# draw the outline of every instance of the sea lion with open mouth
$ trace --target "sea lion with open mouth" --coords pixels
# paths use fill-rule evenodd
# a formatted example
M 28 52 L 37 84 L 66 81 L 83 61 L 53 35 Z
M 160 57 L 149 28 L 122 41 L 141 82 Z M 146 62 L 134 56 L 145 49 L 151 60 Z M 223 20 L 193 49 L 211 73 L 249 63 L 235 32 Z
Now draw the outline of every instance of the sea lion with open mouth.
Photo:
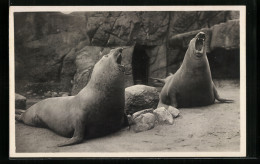
M 40 127 L 46 127 L 63 136 L 72 138 L 63 143 L 56 145 L 59 146 L 63 146 L 75 144 L 82 142 L 84 138 L 90 138 L 102 136 L 116 131 L 123 127 L 123 126 L 127 121 L 124 111 L 125 99 L 124 72 L 124 66 L 121 64 L 123 48 L 117 48 L 111 50 L 109 54 L 103 56 L 95 65 L 89 82 L 77 95 L 65 97 L 49 98 L 41 101 L 35 104 L 23 113 L 16 114 L 15 119 L 28 125 Z
M 158 106 L 159 107 L 163 106 L 167 108 L 170 105 L 174 107 L 188 107 L 203 106 L 213 104 L 216 99 L 221 102 L 233 102 L 233 100 L 229 100 L 220 98 L 217 91 L 215 86 L 212 80 L 210 68 L 206 54 L 206 49 L 205 42 L 206 36 L 204 32 L 199 32 L 190 42 L 187 50 L 182 64 L 175 74 L 171 74 L 171 75 L 164 79 L 152 78 L 155 80 L 165 83 L 160 94 L 160 100 Z

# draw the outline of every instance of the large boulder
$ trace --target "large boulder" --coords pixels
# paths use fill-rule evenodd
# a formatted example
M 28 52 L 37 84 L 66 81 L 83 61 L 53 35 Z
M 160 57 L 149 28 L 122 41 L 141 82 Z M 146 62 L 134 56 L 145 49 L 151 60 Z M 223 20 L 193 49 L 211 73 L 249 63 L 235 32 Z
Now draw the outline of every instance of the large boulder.
M 18 109 L 25 109 L 26 107 L 26 99 L 27 101 L 26 97 L 25 97 L 21 95 L 16 93 L 15 96 L 15 108 Z
M 138 111 L 145 109 L 152 108 L 156 108 L 157 105 L 159 100 L 159 94 L 156 88 L 144 85 L 133 85 L 135 86 L 127 87 L 125 90 L 125 110 L 127 114 L 132 114 Z

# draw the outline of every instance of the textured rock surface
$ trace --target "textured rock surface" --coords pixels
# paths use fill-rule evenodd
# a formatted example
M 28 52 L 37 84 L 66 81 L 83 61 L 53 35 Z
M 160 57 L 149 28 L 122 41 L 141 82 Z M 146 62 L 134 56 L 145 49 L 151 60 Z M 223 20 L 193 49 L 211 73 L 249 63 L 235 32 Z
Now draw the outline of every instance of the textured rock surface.
M 157 106 L 159 99 L 159 94 L 156 88 L 144 85 L 133 85 L 135 86 L 127 87 L 125 90 L 125 110 L 127 114 L 132 114 L 138 111 L 149 108 L 154 108 Z
M 230 21 L 226 22 L 228 23 L 224 23 L 217 25 L 213 26 L 212 31 L 212 38 L 210 46 L 211 49 L 221 48 L 230 49 L 238 49 L 240 46 L 240 35 L 239 20 L 234 20 Z
M 208 51 L 219 48 L 230 49 L 238 49 L 239 45 L 238 27 L 239 23 L 239 12 L 235 11 L 197 11 L 187 12 L 183 11 L 161 12 L 75 12 L 68 14 L 56 12 L 14 13 L 14 20 L 15 46 L 15 69 L 16 87 L 17 91 L 23 90 L 25 84 L 30 83 L 45 87 L 52 81 L 51 86 L 58 84 L 59 88 L 54 91 L 61 91 L 77 93 L 88 81 L 91 68 L 99 58 L 99 50 L 101 50 L 102 54 L 113 47 L 122 46 L 130 46 L 126 51 L 128 55 L 122 58 L 127 66 L 126 87 L 133 85 L 132 64 L 132 57 L 134 49 L 138 45 L 142 47 L 149 58 L 148 67 L 148 76 L 155 77 L 165 77 L 167 72 L 174 72 L 179 68 L 186 50 L 187 44 L 191 35 L 186 33 L 203 29 L 210 29 L 213 42 L 207 42 L 209 46 Z M 183 34 L 181 38 L 172 43 L 171 38 L 179 34 Z M 236 19 L 238 21 L 227 21 Z M 79 58 L 84 59 L 79 62 Z M 213 25 L 219 24 L 219 27 Z M 45 89 L 43 92 L 49 91 Z
M 146 131 L 151 129 L 155 126 L 156 120 L 156 116 L 154 114 L 150 113 L 145 113 L 140 115 L 134 119 L 134 123 L 133 128 L 135 132 L 139 132 Z
M 172 116 L 174 118 L 178 117 L 180 113 L 180 112 L 177 108 L 170 106 L 169 105 L 168 109 L 167 109 Z
M 146 109 L 136 112 L 132 115 L 133 119 L 134 119 L 140 115 L 142 114 L 149 113 L 153 113 L 153 110 L 155 109 L 151 108 L 150 109 Z
M 181 11 L 179 12 L 171 12 L 171 19 L 169 29 L 170 27 L 169 32 L 170 32 L 169 36 L 172 36 L 178 34 L 185 33 L 191 31 L 198 30 L 204 28 L 209 28 L 214 25 L 217 24 L 225 22 L 228 20 L 234 19 L 238 19 L 239 17 L 239 12 L 233 11 L 193 11 L 189 12 Z
M 162 107 L 155 109 L 153 113 L 155 114 L 157 118 L 159 123 L 163 123 L 170 124 L 170 125 L 174 123 L 174 121 L 172 115 L 168 110 L 163 107 Z
M 15 108 L 18 109 L 25 109 L 26 107 L 26 99 L 27 101 L 26 97 L 25 97 L 21 95 L 16 93 L 15 96 Z
M 94 13 L 88 14 L 87 32 L 92 44 L 102 46 L 109 45 L 107 46 L 122 45 L 132 45 L 134 42 L 139 44 L 146 45 L 156 45 L 161 44 L 165 35 L 166 35 L 169 21 L 169 12 L 103 12 L 101 13 Z
M 200 31 L 206 32 L 206 43 L 207 53 L 209 60 L 210 64 L 215 61 L 217 57 L 211 58 L 210 56 L 213 51 L 215 54 L 219 54 L 220 57 L 223 54 L 230 54 L 233 61 L 239 60 L 239 51 L 232 51 L 236 53 L 230 53 L 229 49 L 230 50 L 239 50 L 240 45 L 239 20 L 235 19 L 236 20 L 230 20 L 224 23 L 218 24 L 211 27 L 184 33 L 178 34 L 171 37 L 168 42 L 171 49 L 168 49 L 167 54 L 168 62 L 167 71 L 170 72 L 175 73 L 180 66 L 183 59 L 190 40 Z M 239 74 L 239 69 L 234 69 L 240 62 L 230 62 L 231 58 L 227 56 L 223 58 L 221 64 L 219 64 L 217 72 L 213 71 L 213 77 L 221 77 L 220 74 L 224 77 L 238 77 L 240 76 L 231 76 Z M 223 67 L 228 68 L 233 68 L 233 72 L 229 73 L 231 71 L 221 71 Z M 213 65 L 216 66 L 218 65 Z

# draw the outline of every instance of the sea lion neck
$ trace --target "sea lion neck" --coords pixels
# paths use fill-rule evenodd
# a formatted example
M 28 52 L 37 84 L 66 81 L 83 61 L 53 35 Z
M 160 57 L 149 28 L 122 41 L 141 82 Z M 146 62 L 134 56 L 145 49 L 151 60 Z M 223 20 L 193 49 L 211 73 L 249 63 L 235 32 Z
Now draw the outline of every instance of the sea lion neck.
M 204 70 L 209 66 L 206 54 L 205 53 L 200 57 L 195 56 L 195 51 L 190 49 L 190 47 L 189 47 L 184 57 L 183 62 L 181 66 L 181 67 L 184 71 L 188 70 L 186 71 L 195 70 L 193 69 L 198 70 Z

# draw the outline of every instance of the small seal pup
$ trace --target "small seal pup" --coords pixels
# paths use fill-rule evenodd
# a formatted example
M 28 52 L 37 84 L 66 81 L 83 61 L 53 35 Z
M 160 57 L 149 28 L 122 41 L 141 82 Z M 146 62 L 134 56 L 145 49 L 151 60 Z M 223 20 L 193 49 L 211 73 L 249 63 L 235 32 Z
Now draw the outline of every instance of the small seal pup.
M 214 103 L 216 99 L 221 102 L 233 102 L 233 100 L 221 99 L 212 80 L 210 68 L 206 54 L 206 49 L 205 42 L 206 36 L 204 32 L 199 32 L 190 42 L 187 50 L 182 64 L 175 74 L 170 74 L 166 79 L 151 78 L 165 84 L 162 89 L 160 95 L 160 99 L 157 107 L 164 107 L 168 108 L 169 105 L 175 107 L 175 108 L 180 107 L 189 107 L 202 106 L 209 105 Z
M 124 72 L 124 66 L 121 64 L 122 56 L 121 56 L 123 48 L 112 49 L 109 54 L 103 56 L 95 65 L 89 82 L 78 94 L 74 96 L 50 98 L 41 101 L 35 104 L 23 113 L 17 112 L 15 119 L 28 125 L 48 128 L 60 135 L 67 137 L 72 137 L 72 138 L 63 143 L 56 145 L 59 146 L 65 146 L 75 144 L 82 142 L 84 138 L 88 138 L 99 137 L 116 131 L 123 127 L 123 126 L 127 121 L 124 111 L 125 99 Z

